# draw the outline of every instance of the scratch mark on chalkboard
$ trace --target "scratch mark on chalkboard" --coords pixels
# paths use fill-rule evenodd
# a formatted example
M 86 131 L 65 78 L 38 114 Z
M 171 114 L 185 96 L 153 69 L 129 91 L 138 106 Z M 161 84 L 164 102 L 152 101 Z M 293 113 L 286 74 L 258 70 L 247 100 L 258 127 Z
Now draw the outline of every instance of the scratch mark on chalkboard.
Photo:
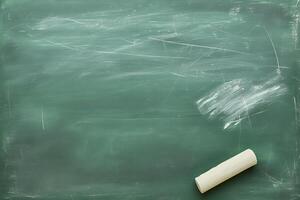
M 10 92 L 10 88 L 8 85 L 7 91 L 7 95 L 8 109 L 8 113 L 10 119 L 12 115 L 11 106 L 11 101 Z
M 74 47 L 63 43 L 51 41 L 46 39 L 42 40 L 32 40 L 33 43 L 37 43 L 38 45 L 43 46 L 50 47 L 48 46 L 55 47 L 59 47 L 64 48 L 70 50 L 79 50 L 79 48 Z
M 22 194 L 16 194 L 18 193 L 11 191 L 13 192 L 9 192 L 13 195 L 9 197 L 4 198 L 7 199 L 25 199 L 23 198 L 28 199 L 34 199 L 43 197 L 40 195 L 36 195 Z
M 160 15 L 162 14 L 158 12 L 159 13 L 153 13 L 143 14 L 131 16 L 128 16 L 128 19 L 132 20 L 144 18 L 147 18 Z
M 260 170 L 263 175 L 267 177 L 269 182 L 271 183 L 273 188 L 284 190 L 293 191 L 297 188 L 297 180 L 298 164 L 296 160 L 293 160 L 293 163 L 282 163 L 282 172 L 280 177 L 276 177 L 267 172 L 267 170 L 261 169 Z
M 296 126 L 298 126 L 298 115 L 297 102 L 295 95 L 293 98 L 294 108 L 295 116 Z
M 51 29 L 64 27 L 65 28 L 75 28 L 70 22 L 76 25 L 84 26 L 86 28 L 96 28 L 105 29 L 108 27 L 104 27 L 100 20 L 96 18 L 97 19 L 87 18 L 77 18 L 79 19 L 74 18 L 56 17 L 47 17 L 41 21 L 31 29 L 41 31 L 43 31 Z
M 44 41 L 49 43 L 50 44 L 54 45 L 55 46 L 59 46 L 67 49 L 74 50 L 78 50 L 75 48 L 70 46 L 63 43 L 55 42 L 47 40 L 44 40 Z
M 266 172 L 267 171 L 262 170 L 262 172 L 268 179 L 272 184 L 272 186 L 276 188 L 282 185 L 283 184 L 283 180 L 281 179 L 279 179 L 273 176 Z
M 44 116 L 44 111 L 42 107 L 41 114 L 41 120 L 42 128 L 45 132 Z
M 50 28 L 53 28 L 57 26 L 62 25 L 66 22 L 71 22 L 76 23 L 81 25 L 84 23 L 82 23 L 77 20 L 72 19 L 68 18 L 56 17 L 49 17 L 44 19 L 40 22 L 34 27 L 33 26 L 33 30 L 46 30 Z
M 271 44 L 272 46 L 273 51 L 276 59 L 277 67 L 277 73 L 280 74 L 280 72 L 281 74 L 279 61 L 276 49 L 273 41 L 269 33 L 266 28 L 267 27 L 263 27 Z
M 106 193 L 90 194 L 86 195 L 89 197 L 94 197 L 109 196 L 122 196 L 137 197 L 144 197 L 151 196 L 151 194 L 135 193 L 122 193 L 116 192 L 118 193 Z
M 24 156 L 24 153 L 23 148 L 20 148 L 20 160 L 23 160 Z
M 61 47 L 69 50 L 80 51 L 84 51 L 92 53 L 103 54 L 121 55 L 137 57 L 151 58 L 170 59 L 188 59 L 187 57 L 173 56 L 154 55 L 142 54 L 128 53 L 122 52 L 118 52 L 125 49 L 117 49 L 113 51 L 96 51 L 84 50 L 77 47 L 71 46 L 63 43 L 55 42 L 48 40 L 36 40 L 34 41 L 41 43 L 39 44 L 45 46 L 45 42 L 53 46 L 57 47 Z M 131 47 L 139 45 L 140 44 L 136 44 L 132 45 L 127 45 L 125 48 Z
M 133 42 L 126 40 L 124 40 L 130 43 L 129 45 L 125 45 L 118 48 L 114 50 L 114 52 L 118 52 L 121 51 L 135 47 L 136 47 L 143 44 L 145 42 L 131 41 Z
M 241 148 L 241 143 L 242 129 L 242 125 L 240 122 L 239 126 L 239 130 L 238 139 L 238 149 L 240 152 Z M 240 120 L 240 116 L 239 114 L 239 118 Z
M 140 54 L 124 53 L 119 52 L 107 51 L 96 51 L 96 53 L 103 54 L 109 54 L 122 55 L 133 56 L 138 57 L 153 58 L 163 58 L 170 59 L 168 58 L 177 59 L 188 59 L 185 57 L 169 56 L 162 56 L 154 55 Z
M 63 20 L 72 22 L 82 25 L 86 25 L 86 23 L 81 22 L 78 20 L 71 18 L 62 18 Z
M 296 161 L 297 160 L 293 160 L 293 172 L 291 176 L 294 177 L 297 171 L 297 165 L 298 165 Z
M 179 42 L 172 41 L 158 38 L 149 37 L 150 40 L 159 41 L 165 43 L 173 44 L 177 45 L 190 47 L 201 48 L 213 50 L 217 50 L 231 52 L 241 54 L 248 54 L 245 52 L 234 50 L 223 48 L 210 46 L 194 44 Z
M 247 118 L 251 127 L 252 123 L 250 117 L 250 113 L 257 105 L 271 103 L 274 98 L 282 95 L 286 93 L 287 89 L 285 85 L 279 82 L 281 78 L 278 76 L 258 85 L 253 85 L 253 83 L 244 80 L 238 79 L 233 80 L 222 84 L 212 91 L 206 96 L 199 99 L 196 103 L 201 114 L 205 115 L 208 114 L 211 119 L 219 117 L 224 121 L 224 129 L 234 127 L 240 123 L 243 119 Z M 260 111 L 254 114 L 262 113 Z
M 290 200 L 298 200 L 300 197 L 300 193 L 296 194 L 293 194 L 292 197 L 294 197 Z
M 114 75 L 109 76 L 103 79 L 107 80 L 122 79 L 130 77 L 139 76 L 154 76 L 164 74 L 161 72 L 153 72 L 144 71 L 140 72 L 130 72 Z
M 185 77 L 185 75 L 173 72 L 171 72 L 169 73 L 175 76 L 181 77 Z

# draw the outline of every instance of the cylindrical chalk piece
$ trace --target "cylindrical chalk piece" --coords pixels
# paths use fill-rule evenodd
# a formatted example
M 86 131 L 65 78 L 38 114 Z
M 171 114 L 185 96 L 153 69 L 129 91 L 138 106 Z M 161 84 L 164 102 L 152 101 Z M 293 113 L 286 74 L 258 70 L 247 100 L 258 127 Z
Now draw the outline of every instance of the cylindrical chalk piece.
M 257 159 L 255 153 L 250 149 L 248 149 L 227 160 L 206 172 L 195 178 L 195 181 L 200 192 L 203 193 L 209 190 L 223 182 L 238 174 L 247 169 L 257 164 Z

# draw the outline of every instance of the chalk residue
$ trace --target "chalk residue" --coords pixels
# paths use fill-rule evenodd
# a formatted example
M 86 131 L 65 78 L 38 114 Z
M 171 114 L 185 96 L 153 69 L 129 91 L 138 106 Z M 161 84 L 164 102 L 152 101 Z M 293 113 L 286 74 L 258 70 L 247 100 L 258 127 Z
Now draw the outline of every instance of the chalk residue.
M 196 102 L 199 110 L 201 114 L 208 114 L 210 118 L 215 118 L 220 117 L 224 122 L 224 129 L 231 128 L 239 124 L 243 119 L 247 118 L 251 124 L 250 116 L 249 112 L 259 104 L 267 103 L 271 103 L 274 98 L 282 95 L 286 93 L 287 89 L 285 85 L 280 82 L 280 77 L 275 77 L 262 84 L 255 85 L 250 82 L 241 79 L 237 79 L 227 82 L 226 82 L 215 89 L 208 95 L 200 99 Z

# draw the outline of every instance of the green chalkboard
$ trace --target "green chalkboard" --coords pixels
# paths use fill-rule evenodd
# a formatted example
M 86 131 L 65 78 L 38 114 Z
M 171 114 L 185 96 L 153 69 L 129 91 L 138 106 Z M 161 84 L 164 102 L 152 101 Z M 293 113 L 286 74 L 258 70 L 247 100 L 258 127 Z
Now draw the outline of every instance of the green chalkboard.
M 300 59 L 300 3 L 295 0 L 280 1 L 196 0 L 130 0 L 2 0 L 0 14 L 0 131 L 1 135 L 0 178 L 1 199 L 106 199 L 139 200 L 220 199 L 260 199 L 265 200 L 300 199 Z M 203 195 L 196 188 L 194 178 L 220 162 L 247 148 L 254 149 L 258 158 L 258 165 L 250 170 Z

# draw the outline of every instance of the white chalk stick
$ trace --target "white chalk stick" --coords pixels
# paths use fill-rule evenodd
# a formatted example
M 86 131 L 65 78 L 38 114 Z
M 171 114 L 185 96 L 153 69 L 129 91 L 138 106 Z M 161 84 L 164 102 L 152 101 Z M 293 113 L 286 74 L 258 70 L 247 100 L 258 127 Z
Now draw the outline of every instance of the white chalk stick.
M 257 164 L 257 159 L 255 153 L 250 149 L 248 149 L 227 160 L 206 172 L 195 178 L 195 181 L 200 192 L 203 193 L 209 190 L 223 182 L 238 174 L 247 169 Z

